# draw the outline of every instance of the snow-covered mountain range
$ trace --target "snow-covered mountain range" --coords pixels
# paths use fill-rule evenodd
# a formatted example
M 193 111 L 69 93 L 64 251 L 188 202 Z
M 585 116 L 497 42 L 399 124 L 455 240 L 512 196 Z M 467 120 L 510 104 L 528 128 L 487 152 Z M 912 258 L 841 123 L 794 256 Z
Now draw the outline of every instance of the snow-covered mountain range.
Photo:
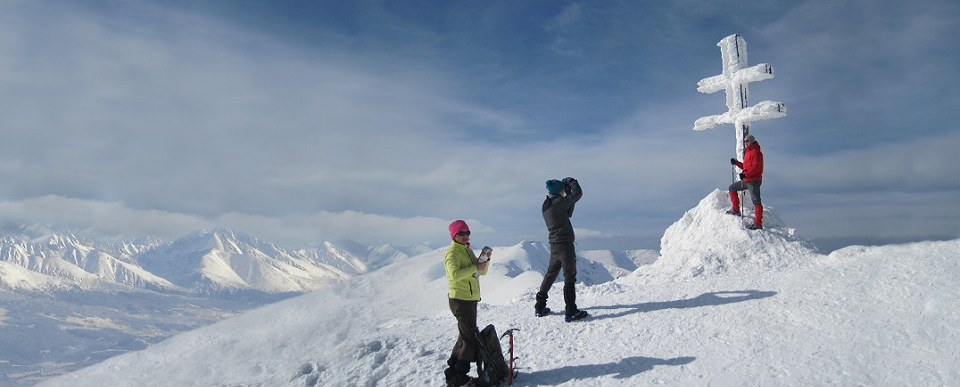
M 0 242 L 0 289 L 14 290 L 79 289 L 91 290 L 109 285 L 125 285 L 133 288 L 164 292 L 210 294 L 221 294 L 239 291 L 258 291 L 268 293 L 306 292 L 389 265 L 435 249 L 423 244 L 403 248 L 387 245 L 375 247 L 362 246 L 352 241 L 326 242 L 289 251 L 239 231 L 225 228 L 202 230 L 165 244 L 157 238 L 140 238 L 129 241 L 95 241 L 65 230 L 38 235 L 34 232 L 2 236 Z M 657 252 L 646 250 L 615 252 L 599 250 L 583 252 L 589 263 L 584 272 L 588 283 L 605 282 L 633 271 L 643 262 L 652 262 Z M 521 242 L 516 248 L 527 249 L 529 254 L 545 257 L 549 251 L 541 243 Z M 511 269 L 518 271 L 531 270 L 529 266 L 518 266 Z M 37 230 L 22 226 L 22 230 Z M 541 272 L 545 267 L 535 267 Z
M 119 353 L 143 349 L 174 335 L 197 328 L 266 304 L 324 287 L 428 250 L 425 245 L 399 249 L 391 246 L 369 247 L 343 241 L 345 248 L 327 242 L 290 251 L 235 230 L 222 228 L 198 231 L 168 243 L 150 236 L 127 240 L 109 236 L 99 236 L 92 230 L 69 231 L 45 226 L 4 224 L 0 229 L 0 387 L 24 385 L 101 361 Z
M 516 327 L 520 374 L 514 386 L 820 386 L 824 385 L 917 386 L 951 386 L 960 383 L 955 349 L 960 343 L 960 297 L 955 274 L 960 267 L 960 240 L 874 247 L 852 246 L 823 255 L 779 221 L 774 208 L 769 206 L 764 231 L 742 230 L 740 219 L 724 214 L 726 193 L 718 190 L 710 194 L 663 233 L 659 257 L 586 252 L 610 261 L 631 262 L 639 266 L 626 276 L 593 284 L 599 269 L 577 286 L 578 304 L 592 314 L 591 318 L 567 324 L 561 316 L 534 317 L 533 302 L 545 260 L 543 245 L 533 242 L 495 248 L 489 272 L 480 282 L 482 300 L 478 313 L 479 325 L 493 324 L 501 331 Z M 147 349 L 117 356 L 85 369 L 42 382 L 39 386 L 442 386 L 444 366 L 456 338 L 456 323 L 447 306 L 442 249 L 423 253 L 306 295 L 288 299 L 169 339 Z M 553 287 L 549 306 L 561 308 L 560 287 Z
M 190 293 L 226 293 L 238 291 L 259 291 L 269 293 L 302 292 L 319 289 L 331 283 L 364 273 L 429 249 L 426 245 L 403 249 L 390 246 L 364 247 L 347 241 L 349 248 L 341 248 L 330 242 L 289 251 L 239 231 L 223 228 L 199 231 L 168 243 L 149 237 L 126 241 L 92 240 L 70 231 L 60 231 L 34 226 L 20 226 L 20 233 L 3 235 L 0 242 L 0 289 L 15 290 L 85 289 L 90 290 L 105 286 L 124 285 L 134 288 L 165 292 Z
M 442 254 L 442 250 L 422 244 L 406 247 L 384 246 L 368 247 L 349 241 L 326 242 L 289 251 L 236 230 L 222 228 L 198 231 L 168 243 L 150 236 L 127 240 L 111 236 L 99 237 L 89 230 L 68 231 L 37 225 L 20 226 L 8 224 L 0 227 L 0 346 L 0 386 L 28 384 L 104 360 L 119 353 L 144 349 L 169 337 L 269 303 L 319 289 L 393 265 L 400 265 L 417 255 Z M 642 264 L 654 260 L 657 252 L 639 250 L 618 252 L 585 250 L 580 279 L 589 284 L 601 283 L 628 274 Z M 545 270 L 548 250 L 542 243 L 525 241 L 503 249 L 499 257 L 511 257 L 497 270 L 532 281 Z M 491 300 L 499 291 L 505 297 L 513 297 L 510 291 L 489 287 Z M 395 295 L 404 295 L 404 289 L 397 289 Z

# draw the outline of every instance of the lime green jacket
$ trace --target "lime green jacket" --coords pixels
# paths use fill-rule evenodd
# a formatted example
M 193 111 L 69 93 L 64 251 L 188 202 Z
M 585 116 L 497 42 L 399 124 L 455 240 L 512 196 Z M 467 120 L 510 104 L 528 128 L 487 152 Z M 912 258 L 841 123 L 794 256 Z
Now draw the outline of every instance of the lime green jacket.
M 479 279 L 474 275 L 478 270 L 476 265 L 477 259 L 474 253 L 468 246 L 452 241 L 444 256 L 444 263 L 449 289 L 448 298 L 472 301 L 480 301 L 480 296 Z M 488 266 L 479 274 L 486 275 Z

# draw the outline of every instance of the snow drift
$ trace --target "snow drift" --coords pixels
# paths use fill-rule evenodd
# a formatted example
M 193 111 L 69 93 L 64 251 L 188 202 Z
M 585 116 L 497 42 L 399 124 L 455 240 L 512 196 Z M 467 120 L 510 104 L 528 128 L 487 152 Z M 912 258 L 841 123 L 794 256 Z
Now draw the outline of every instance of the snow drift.
M 747 268 L 780 269 L 805 261 L 816 254 L 816 248 L 809 242 L 798 237 L 795 230 L 787 227 L 773 206 L 764 206 L 763 232 L 743 230 L 742 224 L 752 224 L 754 215 L 752 208 L 745 212 L 743 218 L 724 214 L 731 204 L 727 191 L 716 190 L 707 196 L 694 208 L 688 211 L 675 223 L 666 230 L 661 240 L 660 259 L 643 273 L 659 275 L 689 277 L 720 274 L 727 271 L 735 271 Z

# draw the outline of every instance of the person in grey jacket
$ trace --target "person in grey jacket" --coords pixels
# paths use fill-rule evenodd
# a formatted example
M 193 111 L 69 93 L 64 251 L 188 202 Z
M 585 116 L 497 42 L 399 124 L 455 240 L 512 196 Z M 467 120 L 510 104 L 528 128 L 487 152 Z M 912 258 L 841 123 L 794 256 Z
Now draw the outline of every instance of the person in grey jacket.
M 565 304 L 565 320 L 569 322 L 587 317 L 588 313 L 579 309 L 576 304 L 575 284 L 577 271 L 576 267 L 575 238 L 574 230 L 570 220 L 573 214 L 575 204 L 582 198 L 582 190 L 577 180 L 571 177 L 567 177 L 561 181 L 553 179 L 546 182 L 546 187 L 548 194 L 542 206 L 542 214 L 549 233 L 550 257 L 548 267 L 541 284 L 540 289 L 536 296 L 535 315 L 541 317 L 550 314 L 551 310 L 546 306 L 549 292 L 561 269 L 563 269 L 564 277 L 563 295 Z

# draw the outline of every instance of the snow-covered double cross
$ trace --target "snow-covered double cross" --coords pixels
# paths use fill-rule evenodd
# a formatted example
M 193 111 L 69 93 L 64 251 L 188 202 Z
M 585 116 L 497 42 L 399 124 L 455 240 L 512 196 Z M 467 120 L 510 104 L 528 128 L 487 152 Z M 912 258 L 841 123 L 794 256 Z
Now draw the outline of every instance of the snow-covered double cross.
M 722 114 L 702 117 L 696 120 L 694 130 L 699 131 L 709 129 L 721 124 L 734 124 L 736 128 L 737 144 L 736 152 L 737 158 L 742 159 L 744 137 L 749 134 L 749 122 L 786 116 L 786 106 L 781 102 L 763 101 L 754 106 L 748 106 L 748 83 L 773 78 L 773 69 L 771 65 L 764 63 L 751 67 L 747 67 L 747 54 L 745 41 L 738 33 L 726 37 L 717 44 L 721 49 L 723 68 L 723 74 L 702 79 L 698 83 L 698 91 L 704 93 L 713 93 L 720 90 L 726 90 L 726 103 L 728 111 Z

